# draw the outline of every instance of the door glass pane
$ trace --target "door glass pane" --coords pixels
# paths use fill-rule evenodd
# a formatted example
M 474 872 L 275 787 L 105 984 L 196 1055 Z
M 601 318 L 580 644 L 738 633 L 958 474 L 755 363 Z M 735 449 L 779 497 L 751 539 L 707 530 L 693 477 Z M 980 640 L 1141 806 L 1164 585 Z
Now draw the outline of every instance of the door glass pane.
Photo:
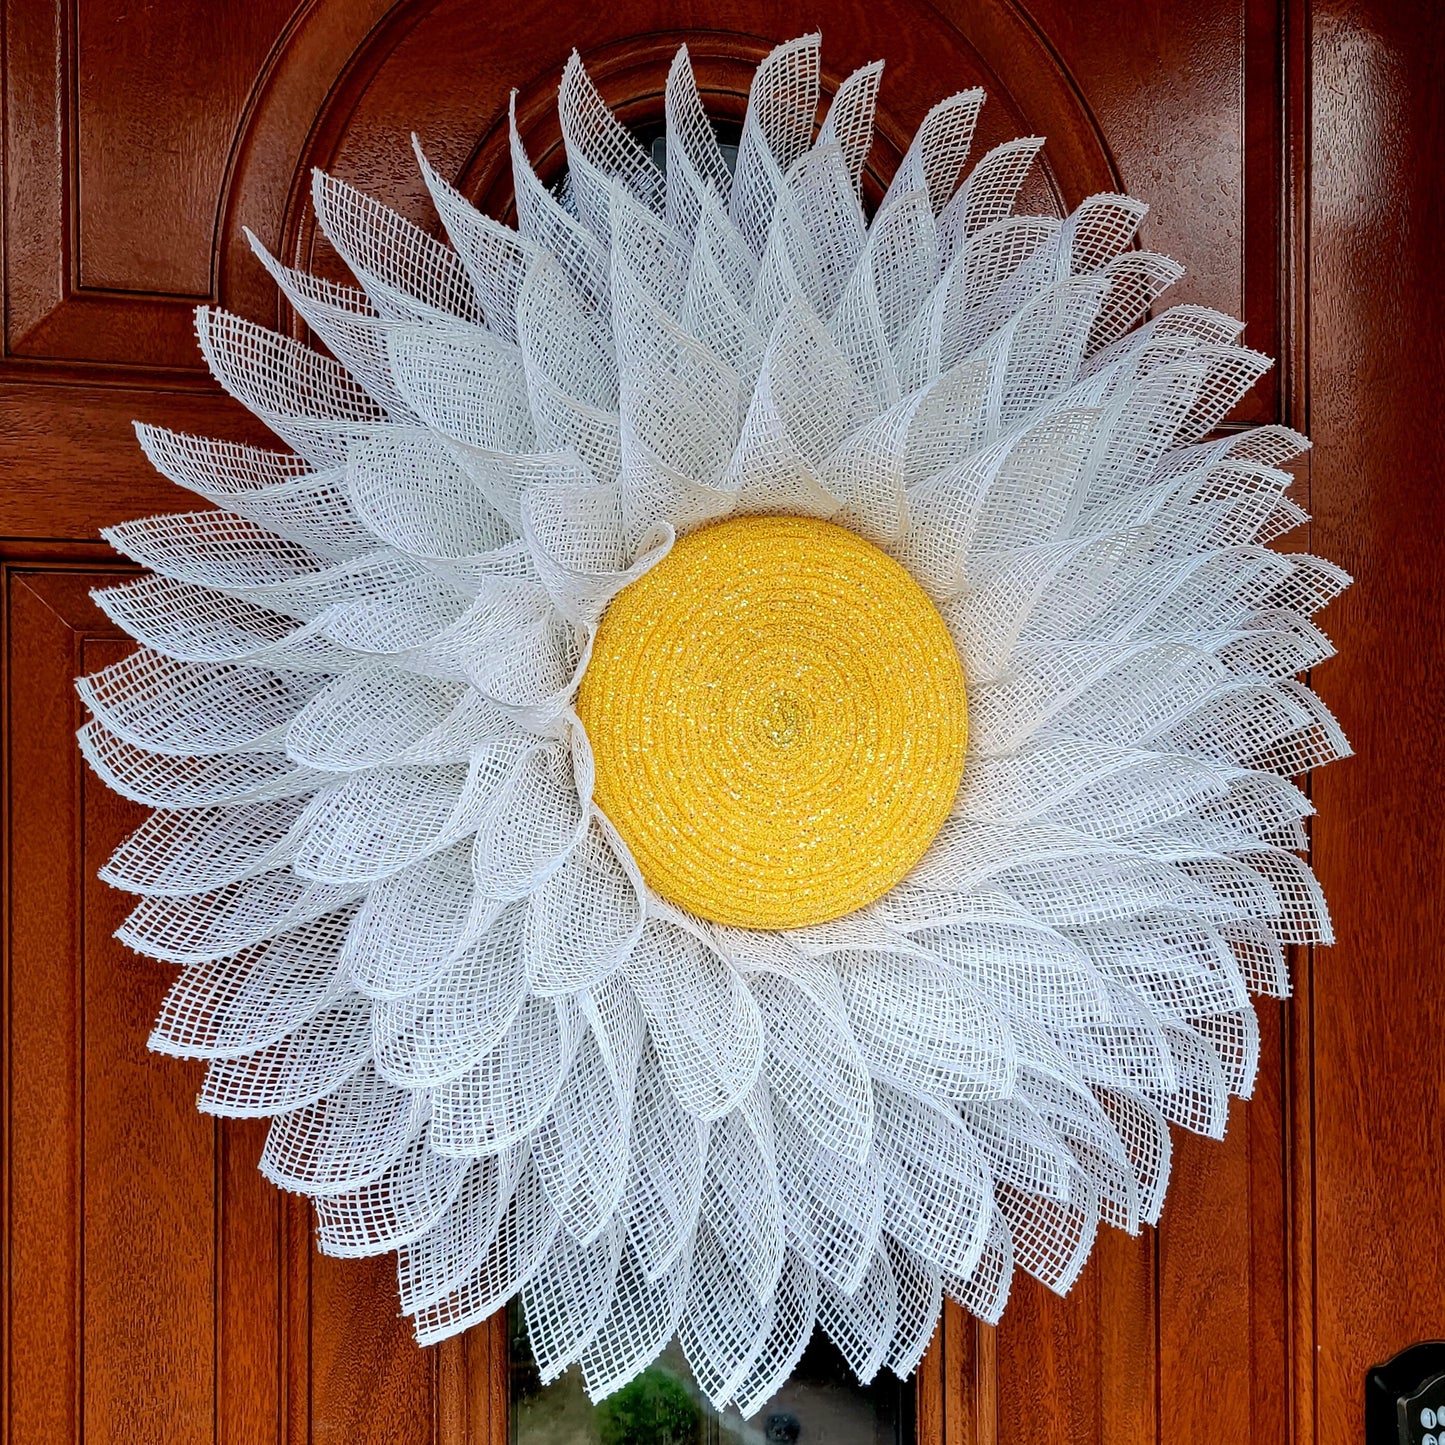
M 869 1387 L 860 1386 L 831 1342 L 819 1331 L 783 1389 L 746 1422 L 733 1408 L 718 1415 L 699 1393 L 676 1341 L 634 1382 L 596 1407 L 589 1402 L 576 1366 L 549 1386 L 542 1386 L 529 1348 L 521 1310 L 514 1303 L 510 1317 L 511 1351 L 511 1445 L 914 1445 L 913 1386 L 882 1370 Z

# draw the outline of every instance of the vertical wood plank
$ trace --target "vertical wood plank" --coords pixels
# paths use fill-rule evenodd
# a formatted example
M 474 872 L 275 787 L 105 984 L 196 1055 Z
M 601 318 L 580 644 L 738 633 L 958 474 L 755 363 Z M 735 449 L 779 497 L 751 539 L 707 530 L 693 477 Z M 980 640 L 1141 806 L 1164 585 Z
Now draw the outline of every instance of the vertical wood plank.
M 945 1301 L 942 1331 L 943 1392 L 941 1434 L 925 1434 L 920 1418 L 919 1445 L 995 1445 L 999 1438 L 997 1329 L 973 1318 L 953 1301 Z
M 312 1445 L 427 1445 L 434 1437 L 434 1369 L 431 1352 L 417 1347 L 409 1320 L 400 1314 L 396 1294 L 396 1266 L 394 1254 L 362 1260 L 328 1258 L 314 1253 L 310 1265 L 309 1345 L 311 1406 L 309 1439 Z M 309 1202 L 297 1199 L 297 1208 L 309 1210 Z
M 1101 1345 L 1095 1330 L 1099 1307 L 1101 1283 L 1097 1269 L 1088 1266 L 1067 1298 L 1060 1299 L 1030 1277 L 1016 1275 L 1009 1304 L 997 1331 L 998 1361 L 998 1437 L 1001 1445 L 1020 1445 L 1039 1440 L 1102 1442 L 1099 1394 L 1102 1368 Z
M 280 1324 L 282 1335 L 281 1375 L 283 1396 L 282 1415 L 284 1445 L 311 1445 L 312 1377 L 310 1314 L 311 1308 L 311 1208 L 308 1200 L 288 1195 L 281 1198 L 281 1248 L 282 1252 Z
M 1153 1231 L 1146 1228 L 1136 1238 L 1108 1226 L 1102 1230 L 1090 1267 L 1098 1272 L 1098 1291 L 1092 1328 L 1098 1340 L 1099 1429 L 1102 1445 L 1117 1441 L 1154 1441 L 1161 1429 L 1156 1407 L 1163 1366 L 1158 1353 L 1158 1336 L 1162 1312 L 1157 1279 L 1158 1241 Z
M 1249 1201 L 1248 1270 L 1247 1294 L 1249 1313 L 1247 1340 L 1251 1438 L 1272 1445 L 1287 1440 L 1292 1368 L 1292 1341 L 1289 1327 L 1290 1307 L 1291 1236 L 1288 1179 L 1287 1065 L 1286 1060 L 1288 1007 L 1285 1003 L 1260 1001 L 1256 1007 L 1261 1029 L 1261 1058 L 1255 1090 L 1243 1112 L 1248 1138 Z
M 78 1438 L 82 1397 L 78 1332 L 80 1317 L 80 1117 L 79 1002 L 80 914 L 72 894 L 54 881 L 78 877 L 80 854 L 78 819 L 63 803 L 74 782 L 69 763 L 57 770 L 53 742 L 73 720 L 70 699 L 48 682 L 77 657 L 75 638 L 65 621 L 29 583 L 10 574 L 6 588 L 6 746 L 7 866 L 4 1003 L 6 1278 L 5 1420 L 7 1445 L 46 1445 Z
M 1101 1228 L 1092 1256 L 1070 1294 L 1062 1300 L 1030 1277 L 1016 1276 L 1013 1295 L 997 1331 L 998 1439 L 1008 1445 L 1039 1439 L 1079 1440 L 1111 1445 L 1118 1441 L 1147 1441 L 1156 1438 L 1156 1302 L 1153 1234 L 1133 1238 L 1106 1226 Z
M 1231 1106 L 1229 1131 L 1222 1142 L 1176 1131 L 1170 1191 L 1159 1230 L 1159 1392 L 1162 1399 L 1160 1445 L 1186 1445 L 1207 1428 L 1225 1439 L 1250 1439 L 1252 1418 L 1250 1282 L 1251 1237 L 1258 1222 L 1250 1215 L 1248 1106 L 1236 1100 Z
M 466 1445 L 470 1437 L 467 1378 L 467 1354 L 464 1340 L 454 1337 L 436 1346 L 434 1364 L 436 1375 L 436 1445 Z
M 266 1130 L 264 1120 L 224 1121 L 219 1129 L 219 1250 L 216 1310 L 219 1331 L 216 1389 L 217 1440 L 224 1445 L 273 1445 L 284 1436 L 285 1315 L 280 1285 L 284 1257 L 283 1198 L 256 1169 Z
M 1445 58 L 1438 5 L 1426 0 L 1316 0 L 1309 10 L 1312 79 L 1309 388 L 1315 547 L 1354 574 L 1355 584 L 1324 618 L 1341 655 L 1317 670 L 1317 688 L 1341 721 L 1357 756 L 1315 778 L 1314 850 L 1339 940 L 1314 958 L 1310 1016 L 1313 1128 L 1314 1439 L 1321 1445 L 1357 1440 L 1366 1367 L 1418 1339 L 1445 1337 L 1445 1239 L 1441 1163 L 1445 1156 L 1445 1075 L 1439 1046 L 1445 1009 L 1445 871 L 1445 779 L 1439 743 L 1445 657 L 1441 623 L 1442 567 L 1440 462 L 1445 440 L 1439 381 L 1445 370 L 1445 309 L 1438 280 L 1445 199 L 1437 179 L 1445 122 Z
M 966 1412 L 950 1409 L 950 1419 L 954 1413 L 963 1413 L 972 1434 L 972 1445 L 995 1445 L 999 1437 L 998 1338 L 996 1327 L 974 1321 L 967 1321 L 972 1334 L 973 1364 L 972 1380 L 973 1384 L 971 1407 Z M 965 1326 L 963 1311 L 954 1306 L 949 1329 L 956 1334 Z
M 83 937 L 80 951 L 81 1153 L 82 1266 L 84 1401 L 83 1426 L 87 1439 L 149 1438 L 193 1445 L 214 1439 L 214 1366 L 218 1345 L 214 1307 L 219 1213 L 217 1124 L 196 1112 L 195 1098 L 201 1071 L 195 1064 L 149 1056 L 145 1043 L 174 969 L 130 955 L 112 936 L 135 902 L 98 881 L 96 872 L 144 815 L 77 767 L 75 777 L 84 842 L 78 884 L 83 902 Z M 129 643 L 87 640 L 80 651 L 83 671 L 99 670 L 132 650 Z
M 945 1358 L 954 1363 L 946 1347 L 948 1321 L 946 1309 L 926 1352 L 915 1373 L 915 1412 L 917 1441 L 922 1445 L 947 1445 L 947 1426 L 945 1408 Z

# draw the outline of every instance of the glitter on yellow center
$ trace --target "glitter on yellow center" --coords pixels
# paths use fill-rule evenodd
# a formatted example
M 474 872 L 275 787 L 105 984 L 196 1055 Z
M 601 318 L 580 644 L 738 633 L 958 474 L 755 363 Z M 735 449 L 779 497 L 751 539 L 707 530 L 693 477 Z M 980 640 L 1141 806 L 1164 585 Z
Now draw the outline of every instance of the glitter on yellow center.
M 830 523 L 795 517 L 748 517 L 716 523 L 680 539 L 664 560 L 617 596 L 602 620 L 577 702 L 596 760 L 596 802 L 629 847 L 648 885 L 669 901 L 715 922 L 763 929 L 794 927 L 840 917 L 880 897 L 916 864 L 950 812 L 963 769 L 967 730 L 965 679 L 949 634 L 935 607 L 903 568 L 857 534 Z

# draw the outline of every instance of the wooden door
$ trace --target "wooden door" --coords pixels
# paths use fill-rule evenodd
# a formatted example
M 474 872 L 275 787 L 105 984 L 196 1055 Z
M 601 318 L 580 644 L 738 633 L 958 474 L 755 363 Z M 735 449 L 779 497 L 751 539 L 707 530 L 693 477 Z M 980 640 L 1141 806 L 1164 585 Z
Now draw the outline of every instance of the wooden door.
M 1040 132 L 1050 138 L 1033 204 L 1054 209 L 1121 187 L 1152 203 L 1143 241 L 1188 265 L 1177 295 L 1244 316 L 1248 341 L 1281 361 L 1239 409 L 1237 425 L 1287 420 L 1316 439 L 1297 484 L 1316 519 L 1306 541 L 1359 579 L 1324 621 L 1343 652 L 1317 679 L 1361 755 L 1316 779 L 1315 863 L 1335 907 L 1339 946 L 1295 958 L 1295 999 L 1260 1007 L 1265 1053 L 1255 1100 L 1236 1109 L 1224 1144 L 1181 1137 L 1162 1227 L 1135 1240 L 1107 1230 L 1078 1287 L 1062 1302 L 1023 1278 L 997 1332 L 953 1312 L 919 1379 L 920 1438 L 933 1442 L 1353 1442 L 1365 1366 L 1418 1338 L 1445 1335 L 1442 891 L 1439 389 L 1444 329 L 1433 258 L 1441 230 L 1442 43 L 1430 0 L 851 0 L 807 12 L 761 0 L 567 0 L 507 7 L 470 0 L 183 0 L 122 6 L 89 0 L 4 0 L 3 360 L 0 364 L 0 528 L 5 576 L 4 1439 L 12 1445 L 82 1441 L 482 1442 L 505 1439 L 505 1334 L 500 1325 L 422 1353 L 397 1317 L 390 1261 L 333 1262 L 314 1255 L 304 1202 L 280 1196 L 257 1175 L 258 1128 L 219 1126 L 193 1109 L 198 1070 L 144 1053 L 166 971 L 126 955 L 110 937 L 124 906 L 94 871 L 138 817 L 81 769 L 71 677 L 110 661 L 123 645 L 87 596 L 120 569 L 96 529 L 124 518 L 191 505 L 147 468 L 129 430 L 132 417 L 217 436 L 254 437 L 256 428 L 205 377 L 192 338 L 191 307 L 210 299 L 263 322 L 293 326 L 241 235 L 249 225 L 278 253 L 330 267 L 304 204 L 310 167 L 321 164 L 431 225 L 409 152 L 410 131 L 468 194 L 505 207 L 504 103 L 514 83 L 532 154 L 560 163 L 549 90 L 574 43 L 628 118 L 652 119 L 667 57 L 687 37 L 715 109 L 737 114 L 755 58 L 822 17 L 830 78 L 880 54 L 887 58 L 876 181 L 933 99 L 973 83 L 989 89 L 981 140 Z

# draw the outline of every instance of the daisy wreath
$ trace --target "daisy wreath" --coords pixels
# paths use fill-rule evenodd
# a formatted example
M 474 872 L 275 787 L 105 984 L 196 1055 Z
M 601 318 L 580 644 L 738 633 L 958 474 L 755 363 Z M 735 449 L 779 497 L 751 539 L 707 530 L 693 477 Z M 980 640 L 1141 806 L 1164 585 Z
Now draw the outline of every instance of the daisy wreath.
M 929 112 L 871 221 L 859 200 L 881 65 L 843 82 L 818 128 L 819 38 L 779 46 L 757 69 L 734 167 L 725 160 L 681 50 L 667 82 L 665 174 L 606 108 L 575 54 L 560 82 L 568 180 L 555 194 L 539 182 L 512 126 L 518 229 L 479 214 L 416 153 L 450 247 L 335 178 L 315 175 L 314 208 L 359 290 L 261 260 L 330 356 L 210 307 L 196 321 L 211 372 L 291 448 L 276 452 L 138 427 L 154 465 L 215 508 L 127 523 L 105 535 L 151 574 L 97 594 L 140 650 L 82 682 L 84 755 L 112 788 L 155 809 L 102 875 L 142 899 L 118 934 L 135 951 L 182 966 L 150 1042 L 157 1051 L 209 1060 L 200 1106 L 215 1115 L 272 1117 L 261 1170 L 315 1201 L 320 1249 L 341 1256 L 398 1251 L 401 1301 L 423 1343 L 463 1330 L 520 1294 L 544 1379 L 578 1362 L 596 1398 L 629 1381 L 677 1334 L 705 1394 L 750 1414 L 783 1383 L 819 1325 L 862 1378 L 918 1364 L 947 1295 L 996 1320 L 1016 1267 L 1067 1290 L 1103 1221 L 1133 1232 L 1160 1214 L 1174 1124 L 1216 1137 L 1257 1068 L 1252 992 L 1286 993 L 1285 945 L 1330 940 L 1326 907 L 1301 851 L 1309 803 L 1287 778 L 1348 751 L 1337 724 L 1295 675 L 1331 652 L 1308 617 L 1348 581 L 1330 563 L 1266 546 L 1302 521 L 1280 466 L 1306 443 L 1277 425 L 1209 436 L 1266 366 L 1227 316 L 1189 305 L 1143 320 L 1180 268 L 1131 244 L 1145 207 L 1122 195 L 1093 195 L 1064 220 L 1013 213 L 1039 140 L 1016 140 L 965 166 L 982 93 L 957 94 Z

